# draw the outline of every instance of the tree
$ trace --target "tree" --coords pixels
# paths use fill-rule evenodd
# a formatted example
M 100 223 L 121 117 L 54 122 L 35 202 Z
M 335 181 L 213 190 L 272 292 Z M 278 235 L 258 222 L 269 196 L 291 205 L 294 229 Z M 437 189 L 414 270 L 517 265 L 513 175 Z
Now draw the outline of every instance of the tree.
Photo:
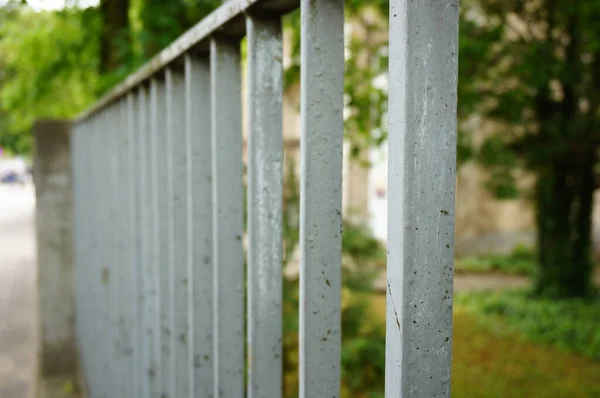
M 105 73 L 113 71 L 123 65 L 125 56 L 127 49 L 131 47 L 129 44 L 129 19 L 128 15 L 129 9 L 129 0 L 101 0 L 99 8 L 102 22 L 100 45 L 100 72 Z
M 142 0 L 141 5 L 140 18 L 142 27 L 139 41 L 142 43 L 143 52 L 143 56 L 146 60 L 167 46 L 188 29 L 211 12 L 221 4 L 221 0 L 174 0 L 170 1 L 156 0 Z
M 535 174 L 537 181 L 533 194 L 538 235 L 538 272 L 534 291 L 539 295 L 556 298 L 592 295 L 591 274 L 593 268 L 591 220 L 600 135 L 600 24 L 600 1 L 575 2 L 566 0 L 472 0 L 464 6 L 459 65 L 463 79 L 459 83 L 459 103 L 463 114 L 477 112 L 499 122 L 502 127 L 482 145 L 479 158 L 491 168 L 496 189 L 512 185 L 515 167 L 520 167 Z
M 0 26 L 0 72 L 3 76 L 0 88 L 0 110 L 3 114 L 3 122 L 0 126 L 0 145 L 15 153 L 28 153 L 31 148 L 31 140 L 30 127 L 37 117 L 54 117 L 65 118 L 72 117 L 92 103 L 95 98 L 95 89 L 98 78 L 98 35 L 99 21 L 93 9 L 68 9 L 58 12 L 36 12 L 24 7 L 12 11 L 10 17 L 5 18 Z

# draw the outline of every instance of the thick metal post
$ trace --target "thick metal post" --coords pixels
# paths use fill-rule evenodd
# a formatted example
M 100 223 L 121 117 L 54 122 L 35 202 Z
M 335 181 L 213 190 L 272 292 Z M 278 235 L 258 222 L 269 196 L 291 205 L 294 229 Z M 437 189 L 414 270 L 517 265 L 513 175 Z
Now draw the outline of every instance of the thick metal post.
M 239 43 L 231 43 L 218 39 L 212 39 L 210 49 L 211 75 L 211 108 L 213 193 L 214 267 L 214 329 L 215 349 L 214 353 L 215 373 L 214 398 L 240 398 L 244 396 L 244 274 L 243 231 L 243 182 L 241 112 L 241 76 Z
M 456 124 L 458 36 L 459 0 L 423 1 L 391 0 L 390 5 L 389 130 L 388 207 L 387 325 L 386 350 L 386 398 L 401 398 L 449 397 L 452 332 L 453 263 L 456 150 Z
M 283 158 L 282 111 L 283 85 L 281 19 L 264 20 L 250 15 L 247 19 L 248 67 L 247 115 L 248 135 L 248 241 L 248 350 L 249 375 L 248 398 L 272 398 L 281 397 L 282 391 L 282 230 Z
M 167 101 L 166 106 L 167 128 L 169 135 L 172 164 L 170 168 L 171 172 L 169 182 L 172 188 L 171 205 L 172 211 L 173 259 L 172 279 L 174 332 L 175 397 L 189 397 L 190 374 L 189 325 L 189 277 L 188 273 L 190 253 L 189 225 L 190 217 L 189 210 L 190 197 L 188 180 L 189 162 L 188 150 L 190 146 L 185 123 L 186 118 L 184 77 L 181 70 L 168 68 L 166 72 L 166 79 Z
M 341 223 L 343 120 L 344 36 L 344 0 L 329 0 L 323 1 L 301 0 L 302 37 L 301 58 L 301 162 L 300 239 L 301 260 L 300 281 L 300 398 L 325 397 L 340 397 L 341 329 Z
M 190 367 L 192 371 L 190 391 L 194 397 L 211 397 L 214 388 L 213 335 L 214 319 L 213 308 L 213 271 L 212 264 L 213 258 L 212 179 L 211 126 L 210 80 L 210 64 L 207 58 L 197 58 L 187 55 L 185 59 L 185 88 L 186 130 L 189 140 L 190 172 L 188 176 L 191 196 L 189 203 L 191 214 L 188 233 L 189 243 L 192 252 L 189 260 L 191 288 L 190 303 L 191 350 L 192 354 Z

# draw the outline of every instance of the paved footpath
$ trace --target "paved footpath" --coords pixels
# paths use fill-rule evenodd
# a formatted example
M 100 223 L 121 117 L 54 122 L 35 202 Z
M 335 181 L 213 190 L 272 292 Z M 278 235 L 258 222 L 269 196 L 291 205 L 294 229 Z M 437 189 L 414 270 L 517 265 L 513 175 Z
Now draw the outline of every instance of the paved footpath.
M 0 185 L 0 398 L 34 398 L 37 375 L 36 356 L 38 340 L 37 315 L 37 284 L 35 264 L 35 245 L 34 212 L 35 206 L 34 191 L 32 187 L 12 187 Z

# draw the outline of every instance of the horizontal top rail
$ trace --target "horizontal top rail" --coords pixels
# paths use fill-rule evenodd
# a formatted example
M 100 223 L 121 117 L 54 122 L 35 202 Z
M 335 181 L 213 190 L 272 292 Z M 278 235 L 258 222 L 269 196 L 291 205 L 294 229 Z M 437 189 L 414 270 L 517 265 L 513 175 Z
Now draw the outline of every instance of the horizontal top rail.
M 130 91 L 190 51 L 194 51 L 200 53 L 204 52 L 208 53 L 208 39 L 214 35 L 219 35 L 236 37 L 245 35 L 245 21 L 244 16 L 251 11 L 271 15 L 281 15 L 299 7 L 299 0 L 229 0 L 182 35 L 136 71 L 128 76 L 123 82 L 111 90 L 88 109 L 80 114 L 74 122 L 79 123 L 123 96 Z

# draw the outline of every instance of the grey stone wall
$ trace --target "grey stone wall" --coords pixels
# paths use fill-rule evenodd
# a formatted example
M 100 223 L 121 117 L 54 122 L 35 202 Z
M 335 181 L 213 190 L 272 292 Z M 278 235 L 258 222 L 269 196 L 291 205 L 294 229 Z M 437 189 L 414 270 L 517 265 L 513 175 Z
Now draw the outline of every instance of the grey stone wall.
M 36 188 L 36 214 L 40 325 L 41 377 L 75 372 L 76 346 L 74 326 L 74 299 L 72 211 L 72 184 L 70 142 L 70 123 L 65 121 L 43 120 L 36 123 L 33 130 L 34 138 L 34 177 Z

